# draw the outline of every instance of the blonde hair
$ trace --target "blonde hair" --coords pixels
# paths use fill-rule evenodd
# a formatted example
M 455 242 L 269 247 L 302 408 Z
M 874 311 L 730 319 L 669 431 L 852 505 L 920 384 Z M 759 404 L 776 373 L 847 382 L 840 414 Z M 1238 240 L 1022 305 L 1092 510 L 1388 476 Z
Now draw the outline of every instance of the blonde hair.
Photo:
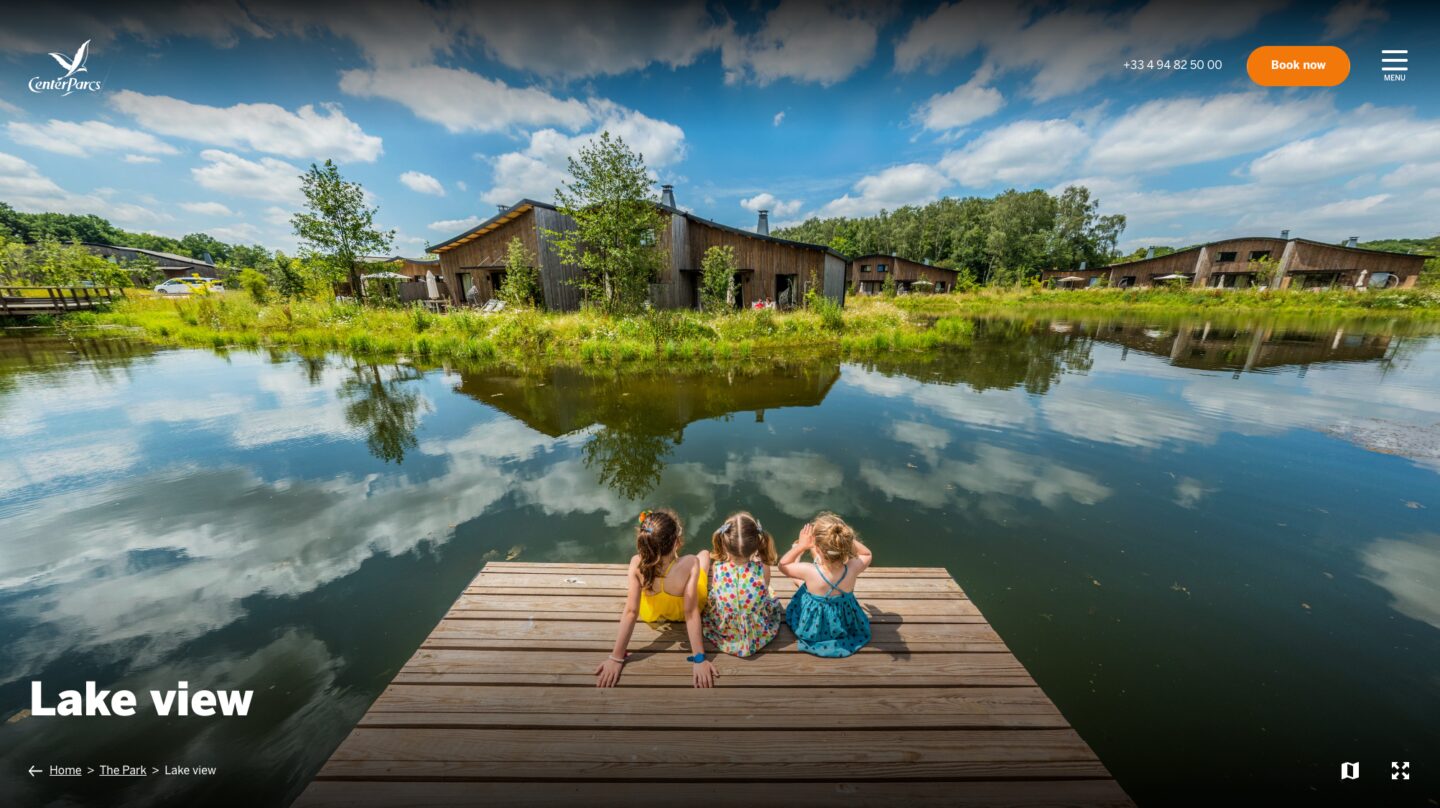
M 764 530 L 759 521 L 748 512 L 742 511 L 729 516 L 712 535 L 712 555 L 717 563 L 732 560 L 751 560 L 757 558 L 767 565 L 774 565 L 779 559 L 772 536 Z
M 818 559 L 826 562 L 843 564 L 858 555 L 855 547 L 856 533 L 842 518 L 832 512 L 822 512 L 812 521 L 814 543 L 812 553 Z
M 639 570 L 642 581 L 642 589 L 649 589 L 656 578 L 661 574 L 660 565 L 663 559 L 683 545 L 683 529 L 679 516 L 670 508 L 641 511 L 636 530 L 636 548 L 640 559 Z

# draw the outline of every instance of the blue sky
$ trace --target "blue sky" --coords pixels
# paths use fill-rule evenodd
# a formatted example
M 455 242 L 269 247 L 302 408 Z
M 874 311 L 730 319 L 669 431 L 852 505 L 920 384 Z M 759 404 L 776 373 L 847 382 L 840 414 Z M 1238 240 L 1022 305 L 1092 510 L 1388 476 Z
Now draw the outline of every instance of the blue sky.
M 1440 223 L 1440 97 L 1433 78 L 1440 15 L 1422 6 L 1363 0 L 1288 4 L 1274 0 L 1219 5 L 1167 0 L 1122 4 L 926 3 L 901 6 L 800 0 L 734 5 L 679 0 L 661 5 L 576 0 L 467 6 L 418 3 L 318 4 L 263 0 L 212 4 L 125 4 L 125 9 L 10 10 L 0 37 L 0 196 L 18 209 L 97 213 L 127 228 L 177 236 L 194 231 L 291 250 L 288 214 L 298 206 L 297 174 L 312 161 L 333 158 L 372 194 L 384 225 L 398 230 L 396 252 L 415 255 L 521 197 L 551 199 L 569 154 L 602 129 L 614 130 L 643 151 L 659 182 L 674 183 L 680 205 L 722 222 L 749 228 L 761 206 L 781 225 L 812 215 L 861 215 L 936 198 L 1085 183 L 1108 211 L 1130 216 L 1122 247 L 1191 243 L 1221 236 L 1279 232 L 1326 240 L 1435 235 Z M 1339 45 L 1351 57 L 1351 76 L 1338 88 L 1263 89 L 1250 82 L 1243 63 L 1254 46 Z M 98 92 L 31 92 L 26 83 L 65 74 L 50 51 L 69 55 L 91 40 L 84 78 L 101 81 Z M 1126 70 L 1127 58 L 1219 59 L 1219 70 Z M 1381 80 L 1380 49 L 1410 50 L 1405 83 Z

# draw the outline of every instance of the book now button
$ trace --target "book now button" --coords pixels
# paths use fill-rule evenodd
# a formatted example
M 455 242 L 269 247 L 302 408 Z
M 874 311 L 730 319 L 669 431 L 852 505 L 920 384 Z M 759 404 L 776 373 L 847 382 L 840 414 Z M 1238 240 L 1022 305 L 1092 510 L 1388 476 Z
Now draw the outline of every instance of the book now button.
M 1343 49 L 1332 46 L 1261 46 L 1252 52 L 1247 61 L 1247 72 L 1254 82 L 1263 86 L 1283 87 L 1294 86 L 1337 86 L 1347 78 L 1350 71 L 1350 59 Z

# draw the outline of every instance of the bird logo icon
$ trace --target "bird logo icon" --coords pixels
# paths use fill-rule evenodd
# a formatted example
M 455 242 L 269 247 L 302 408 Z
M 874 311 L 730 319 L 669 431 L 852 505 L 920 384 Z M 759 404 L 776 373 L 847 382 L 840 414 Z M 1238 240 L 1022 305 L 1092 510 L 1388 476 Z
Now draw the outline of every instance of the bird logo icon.
M 73 57 L 68 58 L 61 53 L 53 52 L 48 54 L 57 61 L 61 67 L 67 71 L 61 78 L 68 78 L 79 72 L 88 72 L 85 63 L 88 58 L 88 53 L 91 40 L 86 40 L 77 50 Z

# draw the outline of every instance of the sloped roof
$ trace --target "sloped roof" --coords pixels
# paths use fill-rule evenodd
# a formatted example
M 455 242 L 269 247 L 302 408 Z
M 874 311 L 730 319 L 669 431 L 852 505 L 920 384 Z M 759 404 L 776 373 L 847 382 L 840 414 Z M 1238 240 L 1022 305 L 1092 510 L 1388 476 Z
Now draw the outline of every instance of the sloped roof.
M 529 199 L 523 199 L 514 205 L 466 231 L 443 242 L 427 246 L 427 252 L 443 252 L 479 237 L 518 217 L 533 208 L 542 208 L 548 210 L 558 210 L 557 206 Z M 691 221 L 747 237 L 828 253 L 845 261 L 845 256 L 828 247 L 761 234 L 702 218 L 690 212 L 654 201 L 655 206 L 669 213 L 681 215 Z

